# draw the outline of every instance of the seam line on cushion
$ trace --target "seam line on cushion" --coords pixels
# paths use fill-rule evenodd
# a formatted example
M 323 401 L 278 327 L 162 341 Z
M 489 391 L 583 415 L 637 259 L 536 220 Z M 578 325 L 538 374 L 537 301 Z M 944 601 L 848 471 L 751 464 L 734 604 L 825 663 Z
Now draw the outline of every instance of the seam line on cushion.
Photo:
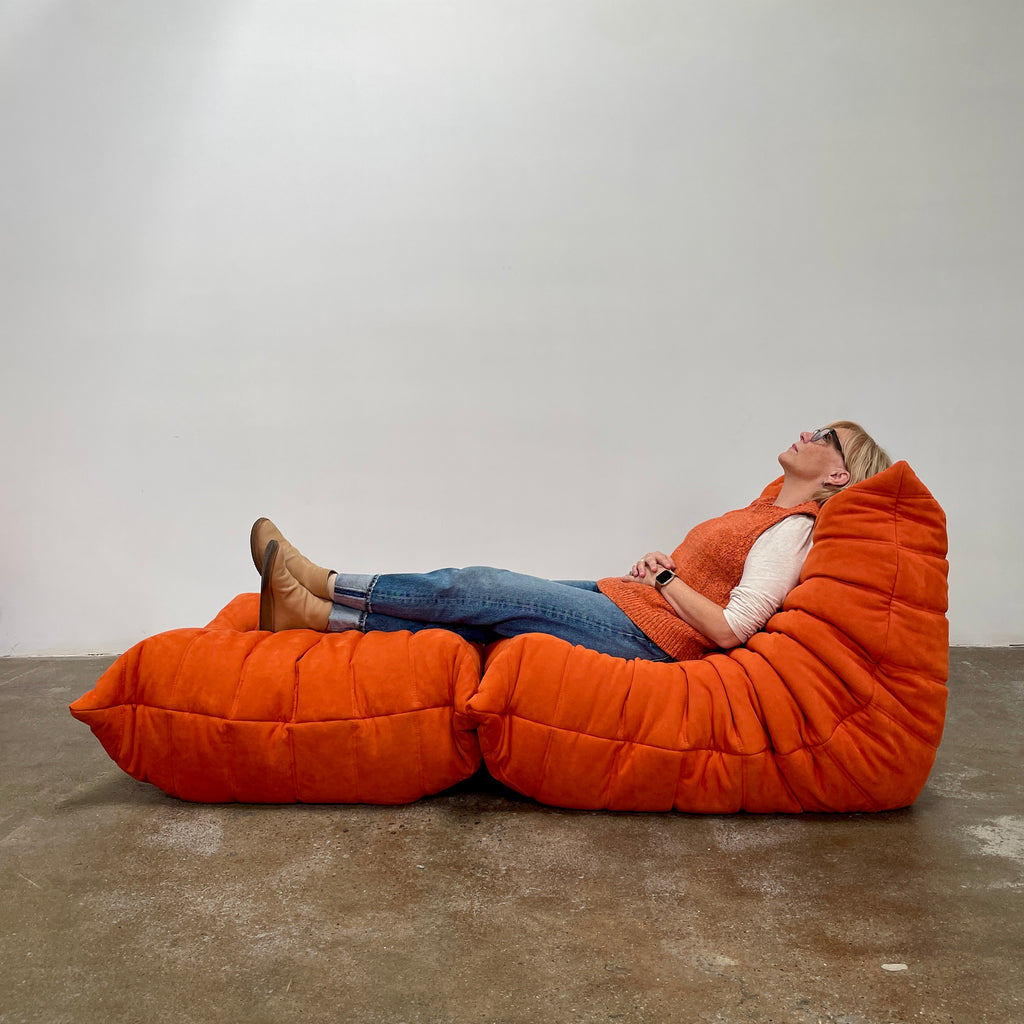
M 418 728 L 414 731 L 416 747 L 416 769 L 420 792 L 426 792 L 429 788 L 426 782 L 425 762 L 422 731 Z M 414 699 L 418 701 L 420 694 L 419 681 L 420 677 L 413 660 L 414 658 L 413 644 L 405 644 L 405 651 L 407 666 L 406 670 L 412 678 Z M 454 698 L 451 704 L 454 708 Z
M 895 595 L 895 586 L 883 591 L 875 585 L 853 581 L 831 574 L 817 573 L 808 578 L 806 582 L 813 580 L 824 580 L 858 591 L 876 594 L 885 597 L 892 604 L 904 607 L 926 611 L 930 609 L 915 602 Z M 795 606 L 802 610 L 807 610 L 800 606 Z
M 801 751 L 812 751 L 825 747 L 831 743 L 841 728 L 852 718 L 876 710 L 888 720 L 898 726 L 901 732 L 906 732 L 922 742 L 932 745 L 917 733 L 896 720 L 877 704 L 877 691 L 880 686 L 877 680 L 873 680 L 872 694 L 868 700 L 838 720 L 828 736 L 814 743 L 807 742 L 788 751 L 779 751 L 770 741 L 755 750 L 739 751 L 711 745 L 688 746 L 683 748 L 666 746 L 635 739 L 586 733 L 574 728 L 556 725 L 536 719 L 529 718 L 519 713 L 506 716 L 556 732 L 587 736 L 593 739 L 672 753 L 701 752 L 712 752 L 739 757 L 759 756 L 767 752 L 774 757 L 788 757 Z M 549 739 L 545 753 L 545 758 L 550 745 Z M 544 766 L 546 771 L 547 763 L 545 759 Z
M 350 717 L 317 718 L 306 721 L 280 718 L 265 718 L 229 719 L 233 724 L 254 725 L 273 723 L 288 724 L 298 727 L 313 725 L 368 721 L 393 718 L 435 710 L 451 710 L 451 704 L 441 703 L 417 708 L 371 715 L 367 716 L 354 715 Z M 145 707 L 173 714 L 187 715 L 224 721 L 228 721 L 224 716 L 174 707 L 146 703 Z
M 896 726 L 899 732 L 904 733 L 914 738 L 922 744 L 934 750 L 938 749 L 939 743 L 934 743 L 917 730 L 900 721 L 896 718 L 873 697 L 871 708 Z M 905 705 L 899 704 L 907 711 Z
M 240 721 L 236 716 L 245 680 L 248 674 L 250 661 L 255 651 L 265 642 L 265 638 L 259 638 L 244 655 L 234 696 L 228 718 L 219 720 L 226 722 L 234 723 Z M 234 759 L 229 756 L 223 759 L 229 790 L 235 800 L 239 798 L 240 789 L 237 775 L 234 769 Z M 225 734 L 233 744 L 235 738 L 232 733 L 230 727 L 225 727 Z M 208 717 L 221 717 L 219 716 L 204 716 Z
M 179 792 L 177 777 L 177 767 L 178 757 L 173 734 L 172 724 L 173 719 L 168 715 L 166 729 L 168 748 L 171 752 L 170 765 L 171 782 L 174 788 L 174 793 Z M 177 690 L 183 671 L 184 665 L 202 634 L 197 632 L 190 640 L 182 653 L 175 670 L 171 691 L 172 698 Z
M 543 754 L 540 760 L 540 767 L 537 779 L 542 784 L 547 779 L 551 756 L 552 736 L 549 731 L 545 737 L 545 745 Z M 559 713 L 565 689 L 565 682 L 568 660 L 567 658 L 563 663 L 560 671 L 557 684 L 558 688 L 554 712 L 556 718 Z M 524 649 L 520 646 L 519 655 L 519 671 L 512 683 L 508 702 L 506 707 L 510 707 L 515 696 L 515 692 L 518 684 L 519 674 L 522 670 Z M 526 720 L 522 716 L 516 715 L 522 721 Z M 507 710 L 503 717 L 508 718 Z M 574 730 L 558 730 L 562 731 L 576 731 Z
M 300 679 L 300 668 L 302 660 L 311 648 L 307 648 L 294 662 L 292 704 L 290 715 L 285 727 L 287 735 L 293 798 L 296 802 L 300 801 L 297 759 L 293 726 L 298 710 Z
M 807 744 L 785 753 L 775 753 L 777 758 L 788 759 L 801 753 L 813 753 L 826 756 L 831 764 L 853 787 L 859 791 L 868 803 L 876 805 L 877 803 L 856 779 L 848 771 L 842 761 L 838 760 L 830 747 L 831 742 L 844 724 L 856 715 L 866 713 L 871 706 L 871 701 L 857 711 L 846 716 L 838 722 L 826 740 L 816 744 Z M 779 770 L 785 780 L 783 767 L 780 763 Z M 798 799 L 797 803 L 803 806 L 803 802 Z
M 553 732 L 572 734 L 602 741 L 673 753 L 704 752 L 711 752 L 740 757 L 759 756 L 767 751 L 776 753 L 769 744 L 755 750 L 743 752 L 733 751 L 718 747 L 705 745 L 680 748 L 661 745 L 640 740 L 582 732 L 578 729 L 564 726 L 558 726 L 551 723 L 525 717 L 520 713 L 509 716 L 498 716 L 515 718 L 521 722 L 542 727 Z M 547 769 L 547 747 L 543 764 Z
M 856 546 L 893 547 L 893 541 L 861 536 L 851 537 L 844 534 L 823 539 L 846 545 Z M 943 560 L 945 560 L 945 555 L 939 555 L 933 547 L 919 547 L 909 544 L 904 547 L 909 551 Z M 899 515 L 894 510 L 893 515 Z
M 344 677 L 347 682 L 349 693 L 349 706 L 353 711 L 356 715 L 360 707 L 358 699 L 359 695 L 359 690 L 357 686 L 357 661 L 359 650 L 359 644 L 354 644 L 347 649 L 346 671 Z M 360 759 L 354 751 L 350 759 L 350 767 L 353 784 L 353 793 L 356 798 L 362 796 L 361 779 L 361 764 Z
M 230 721 L 235 719 L 244 685 L 245 678 L 248 672 L 250 659 L 254 651 L 262 641 L 258 640 L 243 657 L 240 671 L 228 717 Z
M 803 802 L 797 794 L 778 759 L 781 755 L 774 754 L 772 755 L 777 771 L 777 777 L 783 789 L 790 797 L 795 805 L 801 808 L 801 812 L 806 812 L 806 808 Z
M 636 669 L 634 661 L 631 665 L 629 681 L 626 690 L 621 699 L 616 740 L 619 744 L 613 754 L 611 770 L 606 774 L 602 791 L 602 798 L 604 806 L 610 806 L 613 800 L 617 780 L 621 778 L 621 766 L 626 756 L 627 746 L 622 740 L 622 732 L 624 728 L 630 696 L 632 692 Z
M 896 496 L 895 503 L 892 513 L 896 563 L 887 604 L 886 629 L 885 637 L 880 649 L 879 657 L 875 660 L 876 665 L 884 659 L 888 650 L 892 631 L 892 609 L 897 582 L 900 577 L 902 557 L 900 543 L 900 520 L 897 514 L 904 491 L 904 482 L 901 476 Z
M 789 759 L 803 752 L 827 757 L 830 764 L 846 778 L 850 784 L 862 794 L 867 802 L 873 805 L 878 803 L 849 772 L 836 757 L 830 746 L 838 731 L 855 715 L 867 713 L 868 705 L 842 719 L 826 739 L 818 743 L 803 745 L 787 752 L 779 752 L 769 745 L 754 751 L 739 752 L 711 746 L 693 746 L 682 750 L 636 740 L 629 740 L 586 734 L 590 738 L 603 742 L 662 751 L 675 754 L 694 753 L 713 753 L 743 759 L 762 756 L 767 753 L 777 762 L 781 781 L 798 806 L 804 807 L 804 802 L 794 792 L 785 773 L 784 765 L 778 763 L 778 759 Z M 517 716 L 522 721 L 541 726 L 550 731 L 580 735 L 578 730 L 555 726 Z M 912 733 L 916 739 L 932 749 L 936 747 Z M 741 775 L 741 795 L 745 797 L 745 781 Z M 550 749 L 550 734 L 547 739 L 546 750 Z M 545 771 L 541 778 L 547 777 L 547 764 L 545 760 Z
M 862 644 L 841 627 L 817 614 L 802 608 L 789 608 L 778 614 L 785 614 L 797 612 L 816 622 L 832 628 L 848 642 L 852 649 L 856 649 L 868 665 L 880 671 L 885 671 L 887 666 L 915 670 L 922 674 L 919 660 L 902 660 L 883 649 L 877 658 L 870 656 Z M 890 605 L 909 608 L 927 615 L 937 620 L 945 620 L 945 614 L 937 609 L 924 609 L 908 602 L 900 602 L 894 599 Z M 784 636 L 808 649 L 806 643 L 795 638 L 789 630 L 777 627 L 771 627 L 767 625 L 761 632 L 767 634 Z M 947 683 L 947 679 L 930 674 L 927 677 L 943 684 Z M 811 650 L 818 660 L 822 660 L 815 650 Z
M 867 804 L 877 808 L 878 804 L 878 799 L 869 792 L 848 770 L 845 765 L 835 754 L 830 748 L 826 748 L 822 751 L 829 759 L 832 764 L 862 796 Z
M 878 698 L 879 689 L 889 692 L 874 676 L 871 695 L 863 704 L 838 719 L 834 727 L 827 737 L 818 743 L 807 743 L 786 753 L 775 751 L 780 757 L 790 756 L 800 750 L 812 751 L 830 744 L 841 729 L 857 716 L 877 713 L 896 726 L 899 732 L 908 734 L 928 746 L 933 746 L 936 750 L 938 745 L 933 745 L 920 734 L 894 718 L 881 704 Z
M 722 695 L 729 713 L 730 730 L 741 735 L 743 731 L 738 724 L 734 705 L 731 690 L 722 674 L 718 669 L 717 664 L 712 666 Z M 747 794 L 746 777 L 742 769 L 739 773 L 739 782 L 741 806 L 745 805 L 744 801 Z M 769 743 L 758 752 L 758 756 L 772 749 Z M 718 703 L 712 694 L 712 707 Z M 768 739 L 769 737 L 762 724 L 762 730 Z M 740 754 L 741 757 L 750 755 Z

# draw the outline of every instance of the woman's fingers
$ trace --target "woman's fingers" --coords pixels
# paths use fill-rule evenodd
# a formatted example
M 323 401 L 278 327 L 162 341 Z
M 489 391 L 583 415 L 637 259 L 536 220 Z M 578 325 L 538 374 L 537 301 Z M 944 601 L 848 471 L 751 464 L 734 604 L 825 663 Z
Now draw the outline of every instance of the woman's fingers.
M 621 579 L 643 579 L 650 573 L 655 574 L 665 568 L 675 570 L 676 566 L 672 557 L 660 551 L 648 552 L 642 559 L 634 563 L 630 570 L 629 575 Z
M 659 551 L 653 551 L 644 556 L 643 562 L 648 571 L 657 572 L 664 568 L 673 568 L 668 563 L 672 561 L 668 556 Z

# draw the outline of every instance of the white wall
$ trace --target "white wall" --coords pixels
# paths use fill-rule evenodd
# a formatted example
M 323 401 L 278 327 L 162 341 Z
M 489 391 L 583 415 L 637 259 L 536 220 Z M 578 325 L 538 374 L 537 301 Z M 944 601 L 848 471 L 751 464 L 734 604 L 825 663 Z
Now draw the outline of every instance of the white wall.
M 269 513 L 313 557 L 360 572 L 485 562 L 556 577 L 614 574 L 649 547 L 672 547 L 695 521 L 747 502 L 777 471 L 776 456 L 801 430 L 839 416 L 858 419 L 930 486 L 949 514 L 952 642 L 992 645 L 1024 640 L 1020 430 L 1016 412 L 1024 306 L 1023 13 L 1016 0 L 821 3 L 817 0 L 7 0 L 0 5 L 0 329 L 2 333 L 0 654 L 118 652 L 151 632 L 205 622 L 234 594 L 257 586 L 246 546 L 251 519 Z

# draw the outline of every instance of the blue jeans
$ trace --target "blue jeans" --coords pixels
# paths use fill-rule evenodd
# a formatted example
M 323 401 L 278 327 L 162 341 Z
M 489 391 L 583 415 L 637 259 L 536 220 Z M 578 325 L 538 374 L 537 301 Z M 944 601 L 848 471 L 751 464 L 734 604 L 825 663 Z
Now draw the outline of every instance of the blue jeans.
M 471 567 L 463 569 L 444 569 L 424 574 L 337 574 L 328 630 L 334 632 L 352 629 L 394 631 L 445 628 L 475 642 L 487 643 L 525 633 L 546 633 L 585 647 L 621 658 L 666 661 L 674 660 L 650 640 L 592 581 L 553 581 L 488 567 Z

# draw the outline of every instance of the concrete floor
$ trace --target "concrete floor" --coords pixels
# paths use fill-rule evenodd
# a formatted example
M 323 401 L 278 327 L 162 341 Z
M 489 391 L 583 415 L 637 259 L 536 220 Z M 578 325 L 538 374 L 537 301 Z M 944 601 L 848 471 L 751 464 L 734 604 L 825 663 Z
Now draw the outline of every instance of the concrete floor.
M 536 806 L 481 776 L 446 794 L 406 807 L 189 805 L 122 775 L 65 705 L 90 688 L 110 659 L 0 660 L 0 1023 L 119 1022 L 466 1022 L 777 1022 L 865 1024 L 1016 1024 L 1024 1019 L 1024 791 L 1020 769 L 1024 731 L 1024 649 L 953 649 L 949 720 L 933 777 L 913 809 L 873 816 L 728 817 L 572 812 Z

